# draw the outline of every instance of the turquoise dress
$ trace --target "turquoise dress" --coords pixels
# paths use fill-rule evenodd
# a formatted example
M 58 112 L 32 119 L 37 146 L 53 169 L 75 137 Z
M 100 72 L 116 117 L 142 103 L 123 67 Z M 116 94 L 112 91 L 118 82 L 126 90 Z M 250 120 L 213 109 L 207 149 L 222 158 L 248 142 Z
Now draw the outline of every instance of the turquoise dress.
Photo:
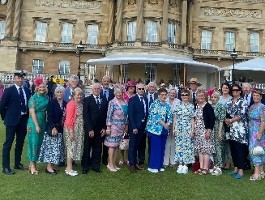
M 46 125 L 46 111 L 48 102 L 48 98 L 44 95 L 40 95 L 36 93 L 30 98 L 28 105 L 29 109 L 34 109 L 37 119 L 39 125 L 41 130 L 39 134 L 38 132 L 37 134 L 35 125 L 31 116 L 29 116 L 28 122 L 27 124 L 28 152 L 27 151 L 28 160 L 33 162 L 38 160 L 39 153 L 41 145 L 43 140 L 45 127 Z

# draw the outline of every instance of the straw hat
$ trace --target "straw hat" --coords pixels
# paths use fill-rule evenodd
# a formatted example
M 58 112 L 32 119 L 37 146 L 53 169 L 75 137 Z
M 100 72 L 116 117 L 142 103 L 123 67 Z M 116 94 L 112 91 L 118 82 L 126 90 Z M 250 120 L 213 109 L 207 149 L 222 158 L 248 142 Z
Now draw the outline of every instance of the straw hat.
M 191 84 L 195 84 L 199 86 L 203 85 L 200 83 L 199 83 L 197 78 L 192 78 L 186 83 Z

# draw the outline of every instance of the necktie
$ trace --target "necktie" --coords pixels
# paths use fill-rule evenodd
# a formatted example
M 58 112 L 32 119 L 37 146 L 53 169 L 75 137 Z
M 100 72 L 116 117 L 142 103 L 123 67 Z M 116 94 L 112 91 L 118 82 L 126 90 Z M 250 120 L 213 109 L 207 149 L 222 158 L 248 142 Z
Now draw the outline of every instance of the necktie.
M 21 112 L 26 113 L 26 109 L 25 100 L 22 88 L 20 86 L 19 90 L 19 94 L 21 103 Z
M 96 99 L 96 103 L 98 107 L 99 109 L 100 107 L 100 103 L 99 96 L 97 96 Z
M 195 92 L 194 91 L 192 95 L 194 107 L 196 110 L 196 99 Z
M 104 95 L 107 100 L 108 100 L 107 94 L 107 90 L 104 90 Z
M 153 98 L 152 94 L 150 94 L 149 99 L 149 108 L 150 106 L 153 102 Z

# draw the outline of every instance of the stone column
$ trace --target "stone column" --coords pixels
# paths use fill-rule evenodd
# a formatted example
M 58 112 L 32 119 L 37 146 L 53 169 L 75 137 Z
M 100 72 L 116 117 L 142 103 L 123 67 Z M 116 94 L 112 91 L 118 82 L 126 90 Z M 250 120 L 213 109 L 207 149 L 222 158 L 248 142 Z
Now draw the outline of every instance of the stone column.
M 116 21 L 115 36 L 115 41 L 117 42 L 121 42 L 122 40 L 122 22 L 123 18 L 122 20 L 123 4 L 123 0 L 117 0 L 117 17 Z
M 12 37 L 11 32 L 11 20 L 12 16 L 13 4 L 14 1 L 13 0 L 9 0 L 7 6 L 7 14 L 6 21 L 5 36 L 6 38 L 10 38 Z
M 108 27 L 109 25 L 108 34 L 108 42 L 109 44 L 113 42 L 113 36 L 114 20 L 114 0 L 110 0 L 109 3 L 109 16 Z
M 166 43 L 168 34 L 168 12 L 169 0 L 164 0 L 163 9 L 163 14 L 162 29 L 162 43 Z
M 181 28 L 182 32 L 181 33 L 181 44 L 186 44 L 187 42 L 187 0 L 183 0 L 182 5 L 182 13 Z
M 144 4 L 144 0 L 138 0 L 137 3 L 137 17 L 136 28 L 137 26 L 136 31 L 136 41 L 140 42 L 142 41 L 143 29 L 144 24 L 143 23 L 143 14 Z
M 21 9 L 23 1 L 24 0 L 16 0 L 15 5 L 14 23 L 13 32 L 13 38 L 16 40 L 18 40 L 19 36 L 19 28 L 20 30 L 21 19 L 20 21 L 22 11 Z
M 193 21 L 194 9 L 193 2 L 190 2 L 189 5 L 189 15 L 188 30 L 188 40 L 187 42 L 189 45 L 192 44 L 193 32 L 193 28 L 192 30 L 193 25 Z

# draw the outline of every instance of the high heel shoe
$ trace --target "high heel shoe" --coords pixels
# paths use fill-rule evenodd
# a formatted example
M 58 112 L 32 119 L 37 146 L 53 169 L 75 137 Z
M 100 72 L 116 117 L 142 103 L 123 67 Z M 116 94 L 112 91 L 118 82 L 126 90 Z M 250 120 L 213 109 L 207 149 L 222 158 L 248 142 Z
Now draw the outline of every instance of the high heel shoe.
M 107 165 L 107 169 L 112 172 L 117 172 L 119 170 L 115 169 L 113 169 L 109 167 L 111 166 Z
M 257 181 L 261 180 L 261 176 L 260 175 L 256 176 L 252 175 L 249 180 L 252 181 Z
M 35 170 L 34 171 L 30 170 L 31 175 L 38 175 L 39 173 L 39 171 Z

